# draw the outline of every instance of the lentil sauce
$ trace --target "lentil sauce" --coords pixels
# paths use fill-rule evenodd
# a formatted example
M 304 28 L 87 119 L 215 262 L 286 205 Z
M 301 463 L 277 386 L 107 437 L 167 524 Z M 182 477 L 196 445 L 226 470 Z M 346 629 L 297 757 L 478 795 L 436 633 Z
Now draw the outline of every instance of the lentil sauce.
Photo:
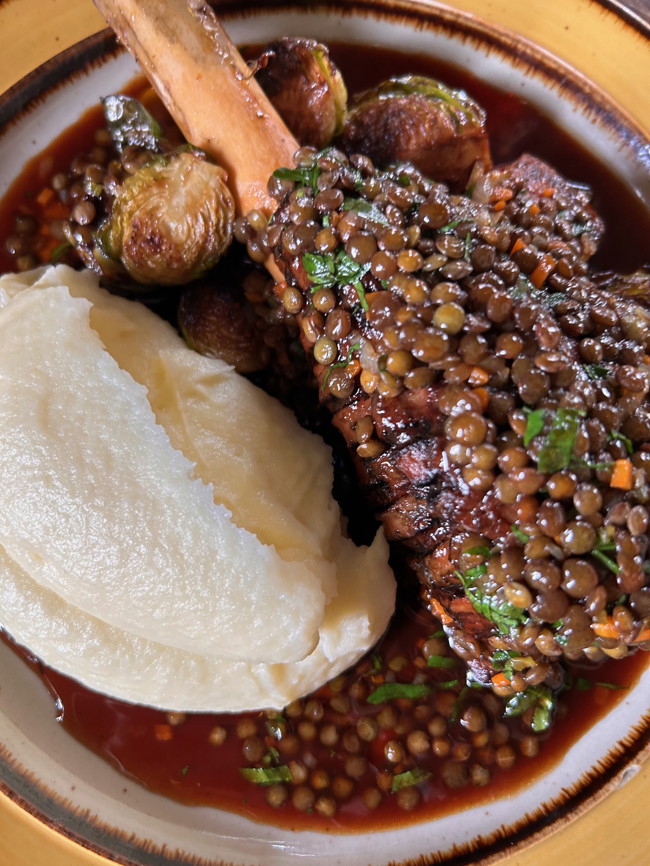
M 415 820 L 425 820 L 514 791 L 556 763 L 574 741 L 615 704 L 638 677 L 647 662 L 644 652 L 598 666 L 568 666 L 572 686 L 560 697 L 555 721 L 550 732 L 532 735 L 526 714 L 502 720 L 499 700 L 487 690 L 465 689 L 463 665 L 455 660 L 429 616 L 406 599 L 382 644 L 350 673 L 279 713 L 169 715 L 149 708 L 128 705 L 91 691 L 22 654 L 54 695 L 61 723 L 75 738 L 145 787 L 185 803 L 213 805 L 286 827 L 344 831 L 378 829 Z M 416 73 L 433 76 L 467 90 L 486 108 L 495 163 L 507 161 L 528 148 L 570 177 L 591 183 L 596 210 L 609 216 L 606 240 L 597 256 L 596 267 L 628 271 L 643 265 L 643 242 L 650 228 L 650 218 L 633 196 L 584 149 L 515 95 L 501 93 L 465 72 L 427 59 L 358 46 L 332 45 L 331 51 L 352 92 L 374 85 L 387 74 Z M 54 220 L 65 217 L 65 209 L 43 191 L 54 174 L 66 171 L 74 155 L 91 149 L 102 120 L 100 108 L 93 109 L 29 164 L 0 204 L 0 238 L 16 239 L 15 215 Z M 46 232 L 26 255 L 35 255 L 35 262 L 47 262 L 60 244 Z M 20 250 L 0 249 L 0 270 L 15 269 Z M 369 700 L 382 686 L 399 684 L 392 698 Z M 142 84 L 134 84 L 129 93 L 142 97 Z M 261 771 L 244 779 L 241 770 Z

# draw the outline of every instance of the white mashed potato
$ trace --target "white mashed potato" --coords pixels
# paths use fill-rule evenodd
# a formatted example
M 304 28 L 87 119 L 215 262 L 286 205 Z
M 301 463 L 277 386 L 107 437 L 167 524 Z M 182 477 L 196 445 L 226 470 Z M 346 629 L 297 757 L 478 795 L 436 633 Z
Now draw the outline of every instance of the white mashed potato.
M 0 277 L 0 564 L 0 626 L 49 665 L 95 689 L 123 699 L 168 709 L 229 711 L 283 706 L 344 670 L 373 645 L 385 629 L 394 607 L 394 579 L 387 563 L 387 544 L 380 534 L 370 548 L 358 548 L 341 534 L 341 516 L 331 496 L 331 453 L 318 438 L 301 429 L 290 413 L 223 363 L 192 352 L 171 327 L 141 305 L 101 291 L 93 274 L 60 266 L 31 274 Z

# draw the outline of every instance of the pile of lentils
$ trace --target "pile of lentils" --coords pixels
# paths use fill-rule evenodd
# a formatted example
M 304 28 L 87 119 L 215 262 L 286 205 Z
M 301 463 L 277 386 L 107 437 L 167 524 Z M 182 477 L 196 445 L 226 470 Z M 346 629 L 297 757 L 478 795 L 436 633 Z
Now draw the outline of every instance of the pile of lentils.
M 355 456 L 359 473 L 390 538 L 399 542 L 430 606 L 474 676 L 506 696 L 558 688 L 563 680 L 559 659 L 599 661 L 650 648 L 650 583 L 647 560 L 650 453 L 650 312 L 631 296 L 602 291 L 589 279 L 587 262 L 596 249 L 603 229 L 584 189 L 571 186 L 546 165 L 530 156 L 481 176 L 465 195 L 456 195 L 406 164 L 378 171 L 366 157 L 304 148 L 296 154 L 296 168 L 276 171 L 268 184 L 280 207 L 269 222 L 257 211 L 237 223 L 234 233 L 258 262 L 271 253 L 284 266 L 287 282 L 278 288 L 286 313 L 299 323 L 303 344 L 311 356 L 320 394 Z

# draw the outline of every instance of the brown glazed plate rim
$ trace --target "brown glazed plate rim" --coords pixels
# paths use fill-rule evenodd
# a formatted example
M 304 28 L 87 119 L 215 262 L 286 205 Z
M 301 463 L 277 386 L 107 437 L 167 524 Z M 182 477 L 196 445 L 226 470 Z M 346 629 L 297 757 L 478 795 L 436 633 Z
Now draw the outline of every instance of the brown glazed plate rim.
M 501 28 L 454 9 L 427 2 L 374 2 L 370 0 L 342 0 L 326 4 L 310 4 L 310 12 L 326 7 L 328 12 L 349 15 L 355 13 L 413 25 L 419 20 L 452 34 L 463 43 L 478 41 L 492 53 L 511 56 L 516 45 L 519 66 L 532 70 L 535 77 L 575 106 L 576 110 L 609 128 L 622 151 L 634 153 L 642 176 L 645 169 L 649 182 L 639 193 L 650 207 L 650 150 L 642 125 L 588 79 L 543 50 Z M 454 866 L 494 863 L 564 827 L 624 783 L 650 755 L 650 712 L 646 713 L 594 768 L 518 823 L 500 826 L 487 838 L 478 837 L 465 846 L 401 861 L 402 865 L 436 863 Z M 129 866 L 219 866 L 225 861 L 206 859 L 166 847 L 156 847 L 152 842 L 108 824 L 89 810 L 80 810 L 24 767 L 0 741 L 0 790 L 22 809 L 64 837 L 111 861 Z M 39 110 L 53 94 L 122 53 L 110 31 L 101 31 L 48 60 L 0 96 L 0 154 L 4 137 L 20 119 Z M 226 18 L 231 14 L 253 19 L 260 8 L 277 12 L 304 10 L 305 4 L 237 2 L 216 3 Z M 650 25 L 628 10 L 621 19 L 650 44 Z M 620 3 L 609 0 L 595 4 L 620 13 Z

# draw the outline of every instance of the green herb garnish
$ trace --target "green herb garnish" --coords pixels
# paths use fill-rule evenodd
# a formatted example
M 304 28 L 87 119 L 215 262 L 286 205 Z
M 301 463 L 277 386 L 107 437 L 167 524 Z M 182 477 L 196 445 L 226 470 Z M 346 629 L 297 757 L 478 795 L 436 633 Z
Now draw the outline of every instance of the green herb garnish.
M 432 667 L 450 669 L 455 667 L 456 663 L 454 659 L 446 656 L 434 655 L 430 655 L 427 660 L 427 666 Z
M 412 769 L 395 775 L 392 780 L 391 787 L 391 792 L 394 793 L 404 788 L 416 785 L 430 777 L 431 773 L 418 766 Z
M 310 166 L 295 168 L 280 167 L 273 172 L 273 176 L 277 179 L 290 181 L 312 189 L 314 193 L 318 193 L 318 178 L 320 174 L 320 170 L 316 162 Z
M 323 255 L 307 252 L 302 256 L 302 264 L 312 284 L 311 291 L 315 292 L 322 288 L 331 288 L 338 285 L 353 285 L 356 291 L 363 309 L 367 311 L 368 307 L 364 289 L 361 280 L 370 269 L 370 263 L 360 264 L 353 261 L 343 248 L 337 252 Z
M 284 765 L 273 767 L 249 768 L 240 768 L 240 773 L 244 779 L 253 783 L 266 786 L 283 782 L 291 782 L 292 776 L 289 767 Z
M 532 727 L 535 732 L 541 732 L 547 730 L 551 723 L 555 702 L 551 690 L 545 686 L 536 686 L 514 694 L 506 703 L 504 713 L 508 718 L 521 715 L 533 706 L 534 708 Z
M 389 222 L 385 215 L 377 205 L 364 199 L 358 198 L 346 197 L 343 202 L 342 206 L 342 210 L 349 211 L 353 211 L 363 216 L 370 221 L 376 223 L 388 226 Z
M 106 120 L 107 128 L 116 147 L 121 152 L 128 146 L 144 147 L 150 150 L 157 150 L 162 136 L 162 131 L 159 124 L 137 99 L 122 95 L 111 95 L 100 100 Z
M 526 416 L 526 428 L 524 432 L 523 441 L 524 446 L 527 447 L 535 436 L 542 432 L 544 425 L 545 410 L 532 410 L 527 408 L 523 408 Z
M 382 703 L 386 701 L 399 698 L 416 699 L 425 697 L 431 693 L 433 689 L 431 685 L 423 684 L 393 683 L 385 683 L 377 687 L 368 697 L 366 701 L 374 705 Z
M 51 253 L 49 259 L 50 263 L 55 263 L 72 248 L 72 244 L 67 241 L 63 241 L 54 248 Z
M 599 561 L 614 574 L 619 574 L 620 568 L 616 561 L 607 554 L 616 551 L 616 545 L 613 539 L 609 538 L 600 531 L 595 547 L 591 551 L 591 555 Z
M 593 380 L 607 377 L 609 372 L 607 368 L 602 365 L 593 363 L 595 364 L 588 364 L 584 365 L 584 369 L 588 377 Z
M 523 609 L 517 607 L 506 601 L 499 601 L 496 597 L 473 583 L 476 578 L 486 573 L 487 568 L 484 564 L 470 569 L 464 574 L 456 570 L 456 574 L 460 580 L 467 596 L 475 610 L 497 626 L 501 634 L 509 634 L 511 629 L 515 628 L 527 619 L 527 615 Z
M 511 531 L 520 543 L 525 544 L 530 540 L 530 536 L 515 524 L 511 525 Z
M 543 445 L 537 457 L 537 466 L 539 471 L 547 474 L 551 474 L 567 467 L 571 461 L 573 454 L 573 449 L 580 425 L 580 419 L 585 415 L 584 411 L 571 408 L 560 407 L 553 414 L 552 420 Z
M 621 441 L 624 445 L 629 456 L 630 455 L 634 454 L 634 446 L 632 440 L 621 432 L 617 430 L 609 431 L 609 437 L 614 441 Z

